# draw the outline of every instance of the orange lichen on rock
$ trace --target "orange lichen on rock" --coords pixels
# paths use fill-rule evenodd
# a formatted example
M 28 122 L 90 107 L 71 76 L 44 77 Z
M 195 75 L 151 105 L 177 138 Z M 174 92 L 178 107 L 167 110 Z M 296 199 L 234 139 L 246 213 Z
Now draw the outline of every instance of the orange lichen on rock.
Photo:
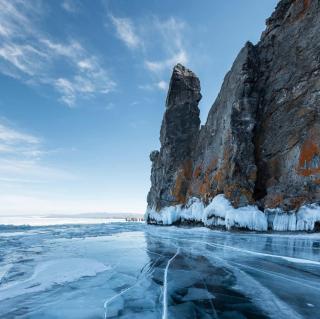
M 303 8 L 299 15 L 299 18 L 301 18 L 306 12 L 310 6 L 311 2 L 311 0 L 303 0 Z M 297 0 L 300 1 L 302 0 Z
M 318 174 L 320 173 L 320 149 L 318 145 L 316 144 L 312 138 L 309 138 L 309 139 L 305 141 L 300 150 L 299 162 L 298 169 L 298 173 L 303 176 L 308 176 Z
M 226 173 L 223 169 L 219 169 L 216 173 L 213 178 L 217 183 L 218 184 L 219 184 L 224 181 L 225 177 L 225 173 Z
M 226 181 L 228 174 L 230 174 L 231 170 L 230 163 L 230 154 L 231 152 L 229 148 L 228 147 L 224 149 L 222 164 L 218 170 L 215 174 L 213 178 L 216 183 L 219 190 L 220 191 L 222 191 Z
M 239 207 L 242 198 L 245 198 L 248 204 L 253 204 L 254 202 L 252 195 L 252 192 L 247 189 L 236 183 L 237 184 L 230 184 L 225 186 L 223 191 L 226 198 L 230 200 L 234 207 Z
M 201 182 L 199 189 L 199 194 L 202 198 L 207 199 L 209 196 L 210 198 L 210 193 L 212 181 L 211 175 L 213 170 L 216 168 L 217 163 L 217 159 L 213 159 L 208 166 L 206 170 L 202 181 Z
M 203 195 L 208 192 L 210 188 L 210 184 L 209 180 L 207 176 L 205 176 L 202 182 L 199 187 L 199 191 L 200 195 Z
M 311 0 L 295 0 L 295 6 L 301 6 L 297 8 L 301 9 L 300 10 L 293 18 L 292 16 L 291 22 L 294 22 L 302 18 L 306 13 L 311 4 Z
M 202 170 L 201 165 L 198 165 L 195 169 L 193 175 L 194 178 L 198 178 L 201 174 Z
M 184 164 L 179 171 L 176 178 L 174 186 L 172 190 L 172 195 L 175 197 L 177 204 L 185 204 L 187 199 L 186 197 L 190 179 L 191 179 L 192 175 L 192 162 L 193 161 L 189 160 L 184 163 Z
M 290 204 L 290 208 L 294 210 L 295 210 L 301 207 L 306 202 L 307 198 L 303 196 L 298 196 L 293 198 L 292 198 L 289 200 Z
M 281 205 L 283 201 L 283 195 L 281 194 L 269 194 L 266 199 L 265 202 L 265 207 L 268 208 L 275 208 Z

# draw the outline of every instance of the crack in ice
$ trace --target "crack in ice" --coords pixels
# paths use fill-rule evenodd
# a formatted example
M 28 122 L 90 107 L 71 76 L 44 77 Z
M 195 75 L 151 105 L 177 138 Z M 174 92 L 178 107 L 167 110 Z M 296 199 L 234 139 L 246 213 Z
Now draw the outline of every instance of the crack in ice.
M 185 241 L 193 243 L 198 243 L 205 244 L 212 247 L 225 249 L 225 248 L 249 254 L 254 255 L 272 258 L 278 258 L 294 263 L 310 264 L 320 266 L 320 262 L 314 260 L 298 258 L 286 256 L 277 255 L 265 253 L 262 253 L 245 249 L 217 243 L 210 243 L 205 241 L 199 240 L 193 240 L 178 238 L 168 237 L 156 235 L 151 234 L 152 236 L 161 238 L 166 239 L 178 241 Z
M 236 266 L 241 267 L 249 269 L 253 271 L 262 273 L 266 275 L 277 277 L 283 280 L 286 280 L 291 282 L 299 286 L 304 286 L 307 288 L 314 290 L 320 291 L 320 288 L 305 283 L 303 283 L 307 281 L 303 279 L 300 279 L 300 281 L 292 280 L 294 279 L 289 278 L 283 274 L 284 275 L 279 275 L 274 272 L 270 271 L 266 271 L 243 264 L 234 262 L 231 263 L 234 265 L 238 265 Z
M 128 291 L 132 289 L 134 287 L 139 283 L 139 279 L 135 284 L 121 291 L 121 292 L 106 300 L 104 304 L 105 314 L 104 318 L 107 319 L 108 308 L 108 304 L 118 297 L 124 294 Z
M 167 290 L 167 279 L 168 271 L 170 264 L 180 252 L 180 247 L 178 247 L 176 252 L 175 255 L 170 258 L 166 266 L 164 274 L 164 278 L 163 289 L 164 289 L 163 294 L 163 312 L 162 319 L 167 319 L 168 317 L 168 307 Z
M 107 319 L 108 315 L 108 304 L 109 304 L 114 300 L 127 292 L 139 284 L 143 278 L 148 278 L 148 275 L 151 276 L 154 267 L 150 266 L 148 270 L 146 271 L 144 271 L 148 265 L 151 263 L 147 263 L 142 267 L 140 275 L 137 279 L 137 281 L 131 286 L 121 291 L 117 294 L 108 299 L 104 302 L 104 310 L 105 308 L 104 318 Z M 145 277 L 142 276 L 145 274 Z

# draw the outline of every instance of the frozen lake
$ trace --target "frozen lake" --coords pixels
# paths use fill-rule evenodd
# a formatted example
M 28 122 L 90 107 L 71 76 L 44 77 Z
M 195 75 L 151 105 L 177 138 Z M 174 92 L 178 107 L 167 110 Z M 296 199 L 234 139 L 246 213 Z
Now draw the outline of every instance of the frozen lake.
M 185 228 L 150 226 L 138 223 L 111 223 L 94 225 L 61 225 L 40 227 L 16 226 L 0 226 L 0 318 L 78 318 L 126 318 L 130 319 L 139 318 L 193 318 L 278 318 L 319 318 L 320 282 L 320 234 L 302 235 L 235 233 L 212 231 L 205 228 Z

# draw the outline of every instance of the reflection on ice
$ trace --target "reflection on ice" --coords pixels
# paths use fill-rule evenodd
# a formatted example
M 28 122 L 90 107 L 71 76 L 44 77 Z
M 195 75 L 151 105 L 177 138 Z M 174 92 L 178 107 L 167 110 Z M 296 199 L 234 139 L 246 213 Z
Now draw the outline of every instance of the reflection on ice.
M 0 318 L 84 318 L 160 318 L 286 318 L 318 318 L 317 306 L 320 295 L 320 235 L 275 235 L 248 233 L 232 233 L 212 231 L 205 228 L 192 229 L 171 227 L 160 227 L 137 224 L 124 223 L 104 225 L 80 225 L 36 227 L 0 227 Z

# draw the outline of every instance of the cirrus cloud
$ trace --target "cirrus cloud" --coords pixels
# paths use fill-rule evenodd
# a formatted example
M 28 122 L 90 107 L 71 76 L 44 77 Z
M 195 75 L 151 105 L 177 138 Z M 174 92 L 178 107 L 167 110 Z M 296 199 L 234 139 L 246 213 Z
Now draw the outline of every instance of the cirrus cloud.
M 145 18 L 142 20 L 134 21 L 128 17 L 122 18 L 109 14 L 109 18 L 115 28 L 116 35 L 129 49 L 140 49 L 138 52 L 145 68 L 151 73 L 152 83 L 142 84 L 138 85 L 139 89 L 149 90 L 158 89 L 163 91 L 167 89 L 167 84 L 162 80 L 164 73 L 168 72 L 172 67 L 178 63 L 184 64 L 188 63 L 188 56 L 184 41 L 184 32 L 186 27 L 186 23 L 174 17 L 170 17 L 166 19 L 160 19 L 155 16 Z M 157 58 L 152 57 L 156 54 Z
M 76 106 L 77 102 L 83 98 L 87 99 L 107 94 L 114 89 L 116 85 L 115 81 L 111 79 L 110 75 L 100 58 L 85 48 L 80 42 L 75 39 L 59 40 L 52 38 L 44 29 L 43 23 L 41 28 L 41 21 L 44 23 L 45 12 L 40 2 L 26 2 L 18 0 L 7 1 L 5 0 L 0 0 L 0 72 L 28 84 L 44 85 L 52 87 L 60 96 L 59 100 L 63 103 L 69 106 Z M 57 67 L 62 64 L 67 66 L 65 68 Z M 36 25 L 33 21 L 40 21 Z M 68 1 L 64 3 L 72 3 Z
M 112 15 L 110 15 L 110 19 L 116 30 L 117 35 L 119 39 L 123 41 L 126 46 L 132 49 L 132 48 L 136 48 L 140 46 L 142 41 L 141 41 L 140 37 L 136 34 L 135 28 L 132 21 L 128 18 L 124 18 L 116 17 Z

